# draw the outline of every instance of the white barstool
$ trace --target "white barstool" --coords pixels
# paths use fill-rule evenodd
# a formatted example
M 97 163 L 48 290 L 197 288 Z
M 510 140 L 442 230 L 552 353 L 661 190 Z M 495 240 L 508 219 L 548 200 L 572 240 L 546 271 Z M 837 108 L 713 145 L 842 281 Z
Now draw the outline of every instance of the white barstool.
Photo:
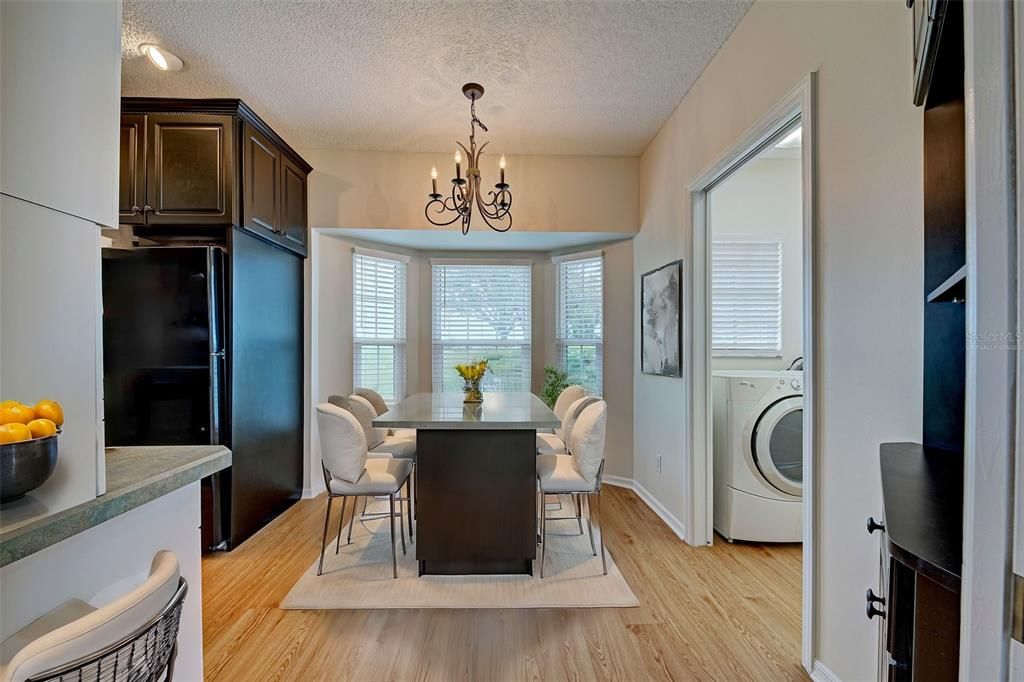
M 355 388 L 353 392 L 353 396 L 358 396 L 367 400 L 373 408 L 375 413 L 375 417 L 381 416 L 389 410 L 389 406 L 380 394 L 371 389 L 365 388 Z M 400 438 L 416 440 L 416 429 L 406 428 L 404 429 L 389 429 L 387 435 Z
M 411 460 L 413 464 L 413 472 L 410 476 L 409 497 L 398 496 L 396 500 L 408 506 L 410 517 L 415 517 L 415 474 L 416 442 L 414 429 L 412 438 L 388 435 L 389 430 L 372 426 L 373 419 L 378 416 L 376 410 L 367 398 L 354 393 L 349 396 L 330 395 L 328 402 L 344 409 L 354 415 L 364 431 L 370 458 L 381 457 L 392 457 Z M 364 497 L 363 509 L 360 515 L 361 520 L 382 518 L 386 513 L 370 513 L 366 511 L 368 497 Z M 343 520 L 339 521 L 339 529 L 336 553 L 340 548 L 340 538 Z M 351 542 L 352 525 L 350 522 L 348 542 Z
M 564 412 L 561 419 L 561 426 L 552 434 L 538 432 L 536 438 L 537 454 L 570 454 L 568 447 L 572 430 L 580 413 L 589 405 L 602 400 L 597 397 L 581 397 L 573 402 Z
M 164 550 L 157 553 L 152 561 L 149 576 L 140 586 L 105 606 L 97 608 L 77 598 L 65 602 L 0 643 L 0 682 L 36 682 L 55 680 L 100 680 L 107 682 L 166 679 L 172 681 L 182 605 L 187 592 L 187 583 L 180 576 L 178 560 L 172 552 Z
M 385 453 L 370 459 L 363 429 L 354 415 L 344 409 L 329 403 L 317 405 L 317 423 L 321 444 L 322 465 L 328 497 L 320 558 L 317 575 L 322 575 L 332 502 L 335 497 L 342 497 L 341 524 L 343 520 L 345 507 L 348 497 L 388 496 L 390 505 L 389 513 L 393 566 L 393 577 L 397 579 L 397 556 L 395 546 L 395 499 L 402 487 L 408 484 L 412 466 L 412 460 L 392 457 Z M 405 537 L 399 509 L 399 520 L 403 552 L 406 552 Z M 349 535 L 356 511 L 354 503 Z M 412 514 L 409 518 L 410 536 L 412 533 Z M 339 524 L 339 545 L 341 528 Z
M 537 470 L 538 488 L 541 499 L 540 511 L 542 539 L 540 577 L 544 578 L 544 564 L 547 544 L 546 527 L 548 520 L 577 520 L 582 534 L 582 508 L 584 499 L 589 510 L 588 527 L 592 551 L 596 557 L 598 550 L 594 541 L 594 521 L 598 523 L 603 574 L 608 575 L 604 544 L 604 530 L 600 515 L 600 495 L 604 464 L 604 450 L 606 431 L 607 405 L 603 400 L 598 400 L 585 408 L 577 419 L 570 437 L 570 454 L 545 454 L 537 456 Z M 577 496 L 577 517 L 548 517 L 543 499 L 548 494 Z
M 579 399 L 586 395 L 586 390 L 583 386 L 574 384 L 563 389 L 556 400 L 552 410 L 558 419 L 562 420 L 569 406 Z M 544 429 L 543 433 L 554 433 L 553 429 Z

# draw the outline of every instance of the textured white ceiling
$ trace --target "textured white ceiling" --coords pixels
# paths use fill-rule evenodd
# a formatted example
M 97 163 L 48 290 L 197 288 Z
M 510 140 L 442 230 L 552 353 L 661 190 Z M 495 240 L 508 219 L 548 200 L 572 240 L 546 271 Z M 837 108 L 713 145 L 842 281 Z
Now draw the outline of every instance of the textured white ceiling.
M 641 153 L 750 5 L 752 0 L 374 0 L 333 2 L 209 0 L 124 0 L 122 91 L 126 96 L 241 97 L 297 147 L 390 151 L 446 151 L 468 134 L 468 102 L 461 93 L 462 83 L 475 80 L 487 88 L 476 113 L 489 126 L 492 149 L 520 154 L 636 155 Z M 185 69 L 177 73 L 159 72 L 137 53 L 142 42 L 154 42 L 181 56 Z

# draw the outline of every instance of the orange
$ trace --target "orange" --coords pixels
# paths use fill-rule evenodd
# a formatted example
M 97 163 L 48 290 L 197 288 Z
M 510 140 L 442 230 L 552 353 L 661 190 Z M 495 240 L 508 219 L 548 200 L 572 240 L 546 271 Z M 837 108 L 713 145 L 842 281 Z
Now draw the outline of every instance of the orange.
M 32 438 L 32 433 L 26 425 L 19 423 L 9 423 L 0 426 L 0 443 L 10 443 L 28 440 Z
M 15 400 L 5 400 L 0 402 L 0 408 L 4 408 L 23 404 L 19 401 Z
M 61 404 L 54 400 L 42 400 L 37 403 L 34 408 L 34 417 L 38 419 L 47 419 L 51 421 L 58 427 L 62 426 L 64 421 L 64 413 Z
M 23 405 L 12 405 L 12 406 L 0 408 L 0 425 L 4 424 L 15 423 L 26 424 L 36 417 L 33 409 Z
M 57 430 L 55 423 L 48 419 L 42 418 L 30 421 L 27 426 L 31 433 L 33 438 L 42 438 L 54 435 Z

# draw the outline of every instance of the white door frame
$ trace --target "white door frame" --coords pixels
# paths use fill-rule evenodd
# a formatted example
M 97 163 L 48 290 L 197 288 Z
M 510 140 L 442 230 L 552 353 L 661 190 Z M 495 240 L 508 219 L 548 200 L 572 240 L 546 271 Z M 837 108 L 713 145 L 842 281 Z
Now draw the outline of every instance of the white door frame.
M 803 277 L 804 361 L 803 510 L 802 631 L 802 664 L 808 672 L 812 671 L 815 653 L 813 618 L 816 601 L 814 574 L 815 554 L 817 419 L 817 387 L 818 383 L 815 304 L 817 281 L 815 268 L 816 198 L 815 194 L 816 124 L 814 107 L 817 73 L 812 72 L 746 132 L 690 185 L 693 210 L 693 226 L 690 328 L 693 332 L 689 359 L 692 379 L 687 398 L 692 437 L 689 445 L 689 504 L 686 511 L 687 542 L 694 545 L 711 544 L 713 537 L 713 468 L 710 455 L 712 424 L 709 393 L 711 387 L 710 326 L 710 243 L 707 219 L 707 193 L 711 187 L 746 161 L 772 137 L 799 116 L 802 127 Z
M 966 228 L 967 279 L 963 563 L 961 592 L 960 680 L 1006 680 L 1009 648 L 1010 557 L 1013 499 L 1012 471 L 1016 361 L 1016 281 L 1017 277 L 1012 123 L 1013 111 L 1012 23 L 1010 2 L 965 2 L 964 6 L 965 76 Z

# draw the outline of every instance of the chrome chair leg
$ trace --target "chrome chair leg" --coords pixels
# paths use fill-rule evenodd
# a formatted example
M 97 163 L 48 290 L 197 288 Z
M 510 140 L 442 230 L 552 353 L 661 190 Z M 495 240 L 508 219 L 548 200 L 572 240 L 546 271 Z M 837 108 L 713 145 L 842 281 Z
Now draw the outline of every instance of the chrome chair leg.
M 413 492 L 413 485 L 411 479 L 406 483 L 407 489 L 407 496 L 409 500 L 408 505 L 409 512 L 408 515 L 408 533 L 409 531 L 410 544 L 414 544 L 415 540 L 413 525 L 414 507 L 414 502 L 412 498 Z
M 329 527 L 330 513 L 333 500 L 333 496 L 329 495 L 327 508 L 325 516 L 325 520 L 322 541 L 320 557 L 317 574 L 318 576 L 322 575 L 323 563 L 327 539 L 327 535 Z
M 347 500 L 347 497 L 342 496 L 342 501 L 341 512 L 338 523 L 338 529 L 336 545 L 336 554 L 338 554 L 340 550 L 340 541 L 344 525 L 344 518 Z
M 347 544 L 351 544 L 352 538 L 352 532 L 354 523 L 357 515 L 356 510 L 357 505 L 358 501 L 358 497 L 355 497 L 353 501 L 353 507 L 351 516 L 348 528 Z
M 547 539 L 546 534 L 546 500 L 542 506 L 541 523 L 541 554 L 540 577 L 542 580 L 544 577 L 544 567 L 545 563 Z
M 579 534 L 582 535 L 583 533 L 582 516 L 582 494 L 577 494 L 572 496 L 575 500 L 577 513 L 576 516 L 578 522 L 579 530 Z
M 393 566 L 393 578 L 397 579 L 397 560 L 395 544 L 394 503 L 394 494 L 389 495 L 390 513 L 389 517 L 390 525 L 390 532 Z
M 403 556 L 407 553 L 405 537 L 405 525 L 404 518 L 405 502 L 401 498 L 401 487 L 396 494 L 398 497 L 398 517 L 399 531 L 402 546 Z
M 604 539 L 604 535 L 603 518 L 600 507 L 600 490 L 598 490 L 595 497 L 596 497 L 597 516 L 599 537 L 600 551 L 602 560 L 603 574 L 607 576 L 607 566 Z
M 589 511 L 587 520 L 589 537 L 592 550 L 594 556 L 597 556 L 597 551 L 594 538 L 593 527 L 593 508 L 590 500 L 591 494 L 587 494 L 581 497 L 586 500 L 587 510 Z

